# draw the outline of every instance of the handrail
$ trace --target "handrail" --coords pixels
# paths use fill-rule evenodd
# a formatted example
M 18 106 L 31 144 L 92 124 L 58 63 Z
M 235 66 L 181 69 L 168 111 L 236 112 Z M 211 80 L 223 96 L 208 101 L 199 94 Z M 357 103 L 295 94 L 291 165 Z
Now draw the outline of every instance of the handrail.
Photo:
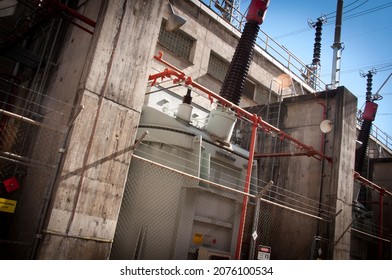
M 260 30 L 256 43 L 257 46 L 265 51 L 272 56 L 293 74 L 316 91 L 322 91 L 327 88 L 327 84 L 315 75 L 316 83 L 317 88 L 314 88 L 312 84 L 308 83 L 304 77 L 306 77 L 307 73 L 312 73 L 312 69 L 296 56 L 283 46 L 281 45 L 266 33 L 264 31 Z M 391 151 L 392 151 L 392 137 L 373 124 L 371 131 L 371 135 Z M 241 18 L 232 17 L 232 22 L 226 22 L 241 32 L 245 19 L 245 15 L 228 2 L 228 3 L 234 11 Z M 216 2 L 212 0 L 201 0 L 201 2 L 213 11 L 218 16 L 224 19 L 221 15 L 216 12 L 213 8 Z M 261 47 L 260 41 L 263 45 Z M 271 54 L 277 55 L 275 57 Z M 260 37 L 261 34 L 263 38 Z
M 373 123 L 372 124 L 370 134 L 373 138 L 384 146 L 384 148 L 387 148 L 389 153 L 392 153 L 392 136 L 391 136 L 382 130 Z M 362 113 L 359 109 L 358 112 L 357 124 L 360 130 L 361 124 L 361 117 L 360 117 Z
M 316 83 L 311 83 L 308 82 L 305 77 L 310 77 L 309 73 L 315 72 L 306 64 L 300 59 L 289 51 L 288 49 L 281 45 L 266 33 L 264 31 L 260 30 L 256 43 L 257 46 L 271 55 L 280 63 L 292 73 L 298 77 L 302 81 L 308 85 L 316 91 L 322 91 L 327 88 L 327 84 L 323 81 L 316 75 L 313 77 L 316 81 Z M 245 21 L 245 15 L 231 5 L 231 8 L 240 16 L 240 20 L 235 17 L 232 17 L 232 21 L 225 21 L 229 24 L 236 29 L 241 32 L 243 25 Z M 206 6 L 218 16 L 225 20 L 218 12 L 213 8 L 216 2 L 212 0 L 199 0 Z M 313 87 L 313 84 L 315 84 L 316 88 Z M 261 47 L 260 41 L 263 45 Z
M 372 125 L 371 134 L 375 139 L 385 145 L 388 149 L 392 150 L 392 137 L 385 132 L 383 131 L 373 123 Z
M 390 196 L 392 196 L 392 192 L 389 191 L 382 187 L 367 179 L 361 176 L 358 172 L 354 172 L 354 179 L 359 181 L 363 184 L 370 187 L 375 190 L 382 194 L 386 194 Z
M 261 117 L 251 113 L 231 102 L 227 100 L 218 94 L 193 81 L 191 76 L 187 76 L 177 68 L 173 66 L 162 58 L 164 53 L 160 52 L 158 56 L 154 56 L 154 59 L 160 62 L 169 67 L 163 71 L 149 76 L 148 80 L 151 81 L 151 85 L 155 84 L 157 80 L 174 76 L 173 83 L 179 83 L 183 82 L 186 85 L 191 86 L 207 94 L 212 103 L 213 99 L 217 100 L 223 107 L 230 108 L 235 111 L 238 117 L 244 117 L 248 120 L 253 123 L 257 123 L 257 125 L 265 131 L 271 133 L 275 133 L 281 140 L 286 139 L 294 143 L 301 149 L 308 152 L 308 156 L 311 156 L 319 160 L 326 159 L 330 164 L 333 159 L 318 151 L 312 147 L 307 145 L 295 138 L 289 135 L 283 131 L 273 126 L 267 122 L 262 119 Z

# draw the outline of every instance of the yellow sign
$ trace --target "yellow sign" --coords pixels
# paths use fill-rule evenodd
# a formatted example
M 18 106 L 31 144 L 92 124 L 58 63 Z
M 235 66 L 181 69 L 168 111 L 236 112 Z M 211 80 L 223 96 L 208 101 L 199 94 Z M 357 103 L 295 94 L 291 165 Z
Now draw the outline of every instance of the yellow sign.
M 203 235 L 201 234 L 195 233 L 193 237 L 193 243 L 198 244 L 202 244 L 203 242 Z
M 6 199 L 2 198 L 0 198 L 0 211 L 3 212 L 14 213 L 15 211 L 17 201 L 13 200 Z

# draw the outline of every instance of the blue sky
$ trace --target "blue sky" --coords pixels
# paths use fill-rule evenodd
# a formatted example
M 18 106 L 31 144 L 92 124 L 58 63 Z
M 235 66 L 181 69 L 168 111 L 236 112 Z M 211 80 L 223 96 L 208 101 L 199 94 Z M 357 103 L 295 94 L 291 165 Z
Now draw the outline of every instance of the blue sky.
M 342 53 L 340 85 L 345 87 L 358 97 L 358 108 L 361 109 L 365 103 L 366 79 L 359 75 L 361 70 L 366 73 L 374 67 L 377 71 L 373 78 L 373 94 L 379 89 L 392 71 L 392 0 L 345 0 L 344 4 L 341 40 L 345 47 Z M 288 0 L 270 0 L 270 5 L 261 29 L 308 65 L 312 62 L 315 30 L 309 27 L 308 18 L 315 22 L 322 14 L 327 15 L 327 21 L 324 25 L 322 35 L 321 66 L 320 77 L 328 85 L 331 81 L 332 59 L 333 51 L 331 47 L 334 41 L 335 23 L 337 0 L 302 0 L 298 1 Z M 392 76 L 380 92 L 384 99 L 376 102 L 380 105 L 374 124 L 392 137 Z M 241 10 L 245 11 L 249 5 L 250 0 L 240 0 Z

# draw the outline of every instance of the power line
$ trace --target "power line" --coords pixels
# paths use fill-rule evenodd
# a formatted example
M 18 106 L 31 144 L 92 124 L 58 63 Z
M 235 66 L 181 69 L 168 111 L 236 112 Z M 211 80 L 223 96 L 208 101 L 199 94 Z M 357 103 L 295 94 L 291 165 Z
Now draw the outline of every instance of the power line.
M 346 17 L 345 20 L 350 19 L 365 15 L 378 11 L 383 10 L 392 6 L 392 2 L 391 2 L 384 4 L 367 10 L 356 13 Z
M 369 1 L 367 0 L 366 0 L 362 3 L 361 3 L 357 6 L 349 10 L 343 12 L 343 14 L 349 13 L 350 12 L 362 6 L 367 2 Z M 352 4 L 356 2 L 358 1 L 356 1 L 352 3 L 350 4 Z M 347 6 L 343 8 L 349 7 Z
M 360 0 L 355 0 L 355 1 L 349 4 L 344 6 L 343 8 L 346 8 L 354 4 Z M 335 12 L 337 11 L 332 11 L 334 12 L 327 13 L 326 16 L 332 15 L 337 13 Z
M 359 12 L 343 17 L 343 21 L 351 19 L 371 13 L 385 9 L 386 9 L 392 6 L 392 2 L 388 2 L 390 3 L 382 4 L 382 5 L 371 8 L 364 11 Z M 285 34 L 279 35 L 274 37 L 275 40 L 299 34 L 305 32 L 313 30 L 308 28 L 304 28 L 302 29 L 290 32 Z M 361 6 L 367 2 L 368 0 L 365 1 L 365 2 L 348 11 L 347 11 L 342 14 L 345 14 Z M 331 23 L 331 18 L 330 21 L 325 24 L 325 26 L 328 25 L 332 25 L 333 21 Z M 358 0 L 346 6 L 344 7 L 346 7 L 358 1 Z M 333 12 L 326 15 L 330 15 L 337 12 Z M 332 19 L 336 18 L 332 17 Z
M 368 69 L 369 68 L 373 68 L 377 70 L 377 72 L 381 72 L 386 71 L 392 68 L 392 63 L 390 60 L 389 62 L 373 65 L 368 65 L 360 66 L 356 68 L 354 68 L 348 69 L 340 72 L 344 73 L 348 73 L 357 72 L 364 69 L 364 68 Z

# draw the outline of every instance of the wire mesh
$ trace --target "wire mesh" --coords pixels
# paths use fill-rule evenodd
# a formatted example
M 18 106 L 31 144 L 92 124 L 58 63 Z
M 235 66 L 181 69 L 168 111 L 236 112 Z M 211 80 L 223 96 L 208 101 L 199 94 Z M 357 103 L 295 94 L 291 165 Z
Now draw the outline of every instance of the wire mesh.
M 327 205 L 322 205 L 325 212 L 319 213 L 320 203 L 275 185 L 260 199 L 260 211 L 256 213 L 259 222 L 255 223 L 256 196 L 268 183 L 258 179 L 255 173 L 252 177 L 249 195 L 244 192 L 246 166 L 241 170 L 226 163 L 211 159 L 207 161 L 202 160 L 203 155 L 198 154 L 191 150 L 163 143 L 156 139 L 151 138 L 141 144 L 134 154 L 129 172 L 111 254 L 111 259 L 181 259 L 220 258 L 226 259 L 233 258 L 236 249 L 244 195 L 249 196 L 241 255 L 242 259 L 256 259 L 258 245 L 270 246 L 272 250 L 271 259 L 310 259 L 312 252 L 314 237 L 320 223 L 328 224 L 335 210 Z M 252 237 L 255 228 L 257 234 L 256 238 Z M 255 248 L 254 255 L 251 255 L 251 247 Z
M 380 191 L 373 188 L 362 186 L 361 193 L 358 197 L 359 198 L 353 208 L 353 217 L 352 226 L 350 230 L 351 236 L 351 254 L 353 259 L 391 259 L 392 228 L 392 197 L 388 195 L 382 195 L 382 201 L 380 198 Z
M 52 186 L 61 155 L 60 151 L 69 128 L 68 123 L 73 107 L 59 100 L 28 88 L 10 79 L 0 78 L 0 194 L 2 201 L 2 211 L 0 211 L 0 259 L 25 259 L 30 257 L 31 249 L 36 237 L 39 223 L 43 220 L 44 205 L 48 200 L 48 189 Z M 14 209 L 4 209 L 6 203 L 14 203 Z

